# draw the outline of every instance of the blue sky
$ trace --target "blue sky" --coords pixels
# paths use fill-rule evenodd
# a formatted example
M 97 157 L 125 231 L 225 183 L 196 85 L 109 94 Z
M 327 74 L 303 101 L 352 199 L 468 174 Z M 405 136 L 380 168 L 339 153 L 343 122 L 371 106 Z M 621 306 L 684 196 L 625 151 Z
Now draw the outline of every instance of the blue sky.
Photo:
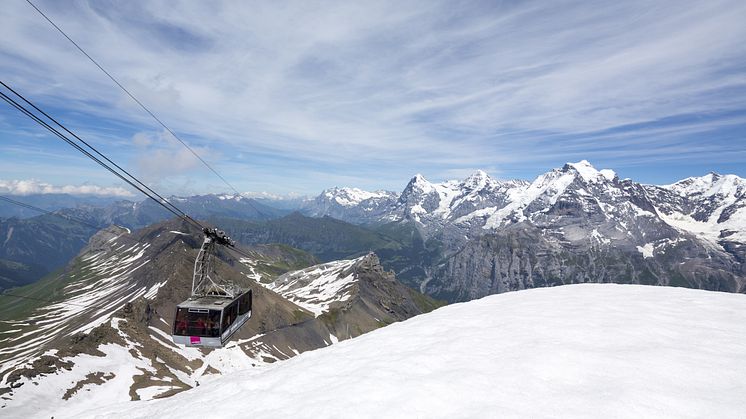
M 178 2 L 38 1 L 39 7 L 241 191 L 313 194 L 331 185 L 400 190 L 416 172 L 432 180 L 462 178 L 479 168 L 498 178 L 531 178 L 569 161 L 586 160 L 644 183 L 666 183 L 711 171 L 746 175 L 746 1 L 638 1 L 486 2 L 420 1 L 334 2 Z M 166 133 L 23 0 L 7 0 L 0 11 L 0 72 L 1 78 L 63 120 L 69 127 L 164 193 L 188 194 L 226 191 L 227 187 Z M 0 102 L 0 182 L 32 181 L 57 186 L 99 188 L 100 193 L 128 194 L 113 177 Z

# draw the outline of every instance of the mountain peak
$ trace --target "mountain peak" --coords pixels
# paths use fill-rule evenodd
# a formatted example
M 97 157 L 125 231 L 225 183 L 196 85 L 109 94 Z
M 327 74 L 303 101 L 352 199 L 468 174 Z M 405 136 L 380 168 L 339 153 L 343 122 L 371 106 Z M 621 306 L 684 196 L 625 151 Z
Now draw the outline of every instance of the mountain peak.
M 740 196 L 746 193 L 746 180 L 736 175 L 723 175 L 713 172 L 700 177 L 690 177 L 669 185 L 662 185 L 663 188 L 672 190 L 682 195 L 700 194 L 704 196 L 710 196 L 719 194 L 726 195 Z
M 618 175 L 612 170 L 608 169 L 598 170 L 587 160 L 581 160 L 581 161 L 574 163 L 567 162 L 561 171 L 566 172 L 573 170 L 579 174 L 584 181 L 588 182 L 596 182 L 600 180 L 612 181 Z
M 411 182 L 418 183 L 429 183 L 424 177 L 422 174 L 418 173 L 411 179 L 410 184 Z
M 405 189 L 417 189 L 423 191 L 428 191 L 432 189 L 432 184 L 427 180 L 422 175 L 418 173 L 412 178 Z
M 335 187 L 324 190 L 319 197 L 329 201 L 333 201 L 345 207 L 352 207 L 358 205 L 364 201 L 371 199 L 382 199 L 391 198 L 395 195 L 395 193 L 383 190 L 379 190 L 372 192 L 352 187 L 341 187 L 335 186 Z
M 490 177 L 489 176 L 485 171 L 484 171 L 480 169 L 478 169 L 472 174 L 468 177 L 468 179 L 475 178 L 480 178 L 478 179 Z
M 487 173 L 482 170 L 477 170 L 463 181 L 463 185 L 471 189 L 481 189 L 491 183 L 496 183 L 496 181 L 490 177 Z

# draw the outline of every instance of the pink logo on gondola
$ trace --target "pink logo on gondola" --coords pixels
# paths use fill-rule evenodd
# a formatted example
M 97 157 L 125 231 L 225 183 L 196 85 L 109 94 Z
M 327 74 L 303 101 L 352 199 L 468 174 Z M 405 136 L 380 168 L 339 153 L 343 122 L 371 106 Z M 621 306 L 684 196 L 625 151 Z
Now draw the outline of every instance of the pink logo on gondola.
M 190 344 L 200 344 L 201 342 L 201 338 L 198 336 L 190 336 Z

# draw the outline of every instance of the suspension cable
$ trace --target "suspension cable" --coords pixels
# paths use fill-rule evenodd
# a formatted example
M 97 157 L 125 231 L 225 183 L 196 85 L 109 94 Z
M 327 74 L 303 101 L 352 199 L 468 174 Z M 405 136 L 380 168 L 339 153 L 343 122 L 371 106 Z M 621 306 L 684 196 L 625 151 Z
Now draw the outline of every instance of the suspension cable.
M 87 147 L 99 156 L 125 174 L 142 187 L 169 205 L 183 216 L 186 215 L 169 201 L 142 182 L 126 170 L 111 160 L 86 141 L 85 141 L 55 119 L 27 99 L 2 81 L 0 79 L 0 84 L 9 90 L 14 94 L 54 123 Z
M 86 57 L 95 65 L 110 79 L 125 93 L 136 103 L 160 125 L 185 147 L 211 171 L 227 185 L 231 189 L 240 196 L 242 194 L 221 175 L 193 149 L 184 141 L 160 119 L 146 106 L 139 100 L 127 89 L 110 73 L 69 36 L 30 0 L 25 1 L 30 5 L 60 33 L 69 41 Z
M 72 222 L 91 227 L 98 230 L 102 227 L 94 225 L 76 217 L 67 216 L 47 210 L 0 195 L 0 199 L 15 205 L 60 218 L 69 222 Z M 5 290 L 0 293 L 0 296 L 4 296 L 16 298 L 47 302 L 58 304 L 79 306 L 82 307 L 90 307 L 90 305 L 85 305 L 74 303 L 41 298 L 16 294 L 8 292 L 8 290 Z M 116 238 L 119 239 L 123 239 L 135 244 L 146 244 L 148 243 L 141 240 L 143 239 L 136 239 L 130 236 L 125 235 L 121 235 Z M 187 258 L 183 253 L 178 253 L 179 257 L 185 258 L 191 262 L 191 259 Z M 158 260 L 160 257 L 168 255 L 159 255 L 152 258 L 153 261 Z
M 97 157 L 93 155 L 78 144 L 50 125 L 33 112 L 4 93 L 0 90 L 0 97 L 12 106 L 43 127 L 70 145 L 92 160 L 97 163 L 128 184 L 142 193 L 149 198 L 156 202 L 170 212 L 201 229 L 205 227 L 202 224 L 195 220 L 163 197 L 155 192 L 149 193 L 152 189 L 139 186 L 144 184 L 132 175 L 120 168 L 123 171 L 134 180 L 129 179 Z M 41 110 L 21 95 L 14 90 L 10 89 L 4 82 L 0 81 L 1 84 L 28 103 L 41 112 Z M 60 126 L 68 132 L 71 132 L 61 124 L 55 120 L 55 123 Z M 104 156 L 87 143 L 85 143 L 89 148 L 94 149 L 97 154 Z M 106 158 L 107 162 L 112 160 Z M 121 167 L 117 165 L 112 162 L 117 167 Z M 75 138 L 79 138 L 76 134 Z
M 28 204 L 15 200 L 5 196 L 0 195 L 0 200 L 2 200 L 21 207 L 35 211 L 40 212 L 44 214 L 61 218 L 67 221 L 71 221 L 82 225 L 90 227 L 97 230 L 101 229 L 102 227 L 93 224 L 79 218 L 50 211 Z

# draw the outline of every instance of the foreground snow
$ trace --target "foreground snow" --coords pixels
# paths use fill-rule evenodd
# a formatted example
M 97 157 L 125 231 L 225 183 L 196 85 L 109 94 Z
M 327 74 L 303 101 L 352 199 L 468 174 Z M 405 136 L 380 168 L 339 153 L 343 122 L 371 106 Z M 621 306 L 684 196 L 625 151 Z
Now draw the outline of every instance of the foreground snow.
M 530 290 L 487 297 L 480 300 L 449 306 L 350 340 L 282 362 L 225 376 L 169 399 L 127 403 L 86 411 L 83 417 L 251 417 L 255 418 L 318 417 L 607 417 L 694 417 L 743 418 L 746 408 L 746 295 L 673 288 L 594 284 Z

